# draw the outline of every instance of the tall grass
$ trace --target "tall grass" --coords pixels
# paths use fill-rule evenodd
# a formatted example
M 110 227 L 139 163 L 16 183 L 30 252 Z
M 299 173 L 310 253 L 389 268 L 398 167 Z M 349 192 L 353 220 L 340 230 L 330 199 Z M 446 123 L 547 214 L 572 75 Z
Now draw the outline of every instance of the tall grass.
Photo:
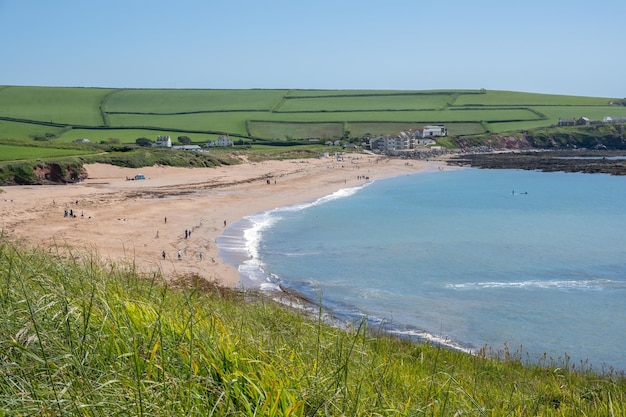
M 38 249 L 23 248 L 0 240 L 0 415 L 170 416 L 177 415 L 307 416 L 346 415 L 453 416 L 523 416 L 624 415 L 626 411 L 626 382 L 614 375 L 603 376 L 551 366 L 525 366 L 512 354 L 495 361 L 483 355 L 473 356 L 436 347 L 374 335 L 359 321 L 346 331 L 330 326 L 317 319 L 289 310 L 259 296 L 218 289 L 191 276 L 166 285 L 159 273 L 139 278 L 132 265 L 104 264 L 94 254 L 78 252 L 51 254 Z

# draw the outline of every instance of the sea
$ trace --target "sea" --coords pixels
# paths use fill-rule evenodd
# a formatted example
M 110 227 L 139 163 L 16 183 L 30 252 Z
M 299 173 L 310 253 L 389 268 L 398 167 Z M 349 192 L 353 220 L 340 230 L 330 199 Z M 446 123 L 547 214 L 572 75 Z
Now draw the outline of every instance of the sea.
M 239 268 L 243 287 L 273 293 L 296 293 L 345 325 L 367 322 L 368 328 L 470 352 L 481 352 L 497 356 L 512 355 L 526 362 L 604 372 L 626 372 L 626 177 L 592 174 L 467 168 L 424 172 L 374 181 L 315 200 L 251 215 L 231 225 L 217 241 L 224 259 Z

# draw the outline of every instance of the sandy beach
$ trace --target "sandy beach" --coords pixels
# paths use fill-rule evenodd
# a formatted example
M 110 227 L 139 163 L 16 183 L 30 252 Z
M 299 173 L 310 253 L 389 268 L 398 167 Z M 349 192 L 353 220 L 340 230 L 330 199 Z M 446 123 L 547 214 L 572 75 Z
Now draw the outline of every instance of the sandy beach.
M 24 242 L 75 256 L 95 255 L 110 263 L 134 265 L 138 272 L 148 274 L 160 271 L 167 280 L 194 275 L 223 286 L 234 287 L 239 283 L 239 272 L 220 259 L 215 240 L 230 223 L 248 215 L 282 206 L 313 200 L 344 188 L 356 186 L 365 182 L 445 166 L 444 162 L 393 159 L 365 154 L 355 154 L 341 161 L 331 158 L 260 162 L 210 168 L 181 168 L 158 166 L 138 169 L 122 168 L 104 164 L 87 165 L 88 178 L 80 183 L 64 185 L 24 186 L 5 186 L 0 194 L 0 227 L 4 238 Z M 142 173 L 146 180 L 128 180 Z

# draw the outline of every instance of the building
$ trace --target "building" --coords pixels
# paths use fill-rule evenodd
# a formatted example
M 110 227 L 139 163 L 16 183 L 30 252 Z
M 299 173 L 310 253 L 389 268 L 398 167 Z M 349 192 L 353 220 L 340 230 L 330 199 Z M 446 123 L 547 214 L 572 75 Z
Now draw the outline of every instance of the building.
M 422 129 L 421 136 L 422 138 L 431 137 L 442 137 L 447 136 L 447 129 L 445 126 L 437 125 L 433 125 L 429 126 L 424 126 L 423 131 Z
M 371 150 L 388 151 L 408 150 L 421 146 L 430 146 L 436 144 L 434 137 L 447 136 L 447 127 L 438 125 L 432 125 L 395 133 L 391 135 L 384 135 L 378 136 L 369 140 L 369 146 Z
M 197 145 L 176 145 L 171 147 L 172 150 L 181 150 L 198 152 L 202 152 L 203 150 L 201 146 Z
M 612 117 L 608 116 L 603 118 L 603 123 L 607 124 L 610 123 L 626 123 L 626 117 Z
M 576 124 L 576 119 L 572 118 L 559 118 L 558 122 L 558 126 L 575 126 Z
M 370 149 L 373 150 L 387 151 L 394 150 L 401 150 L 410 149 L 410 143 L 408 135 L 396 134 L 390 135 L 380 136 L 370 139 Z
M 206 142 L 206 146 L 211 147 L 226 147 L 233 146 L 234 144 L 232 140 L 230 139 L 228 135 L 220 135 L 216 141 L 209 140 Z
M 155 142 L 154 146 L 156 147 L 160 147 L 171 148 L 172 146 L 172 142 L 170 136 L 157 136 L 156 142 Z

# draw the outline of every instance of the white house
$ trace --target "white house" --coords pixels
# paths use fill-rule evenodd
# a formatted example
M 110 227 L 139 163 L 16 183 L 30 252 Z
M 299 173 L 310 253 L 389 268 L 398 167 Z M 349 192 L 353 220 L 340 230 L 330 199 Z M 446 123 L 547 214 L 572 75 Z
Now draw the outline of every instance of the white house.
M 220 135 L 216 142 L 215 141 L 216 146 L 220 147 L 224 147 L 233 146 L 233 142 L 229 137 L 228 135 Z
M 228 135 L 220 135 L 218 139 L 215 141 L 208 140 L 206 143 L 206 146 L 211 147 L 226 147 L 233 146 L 233 142 L 229 137 Z
M 437 125 L 432 125 L 430 126 L 424 126 L 422 133 L 423 138 L 439 136 L 447 136 L 447 130 L 445 126 Z
M 171 148 L 172 144 L 170 136 L 157 136 L 156 142 L 155 142 L 154 146 L 157 147 L 162 147 Z

